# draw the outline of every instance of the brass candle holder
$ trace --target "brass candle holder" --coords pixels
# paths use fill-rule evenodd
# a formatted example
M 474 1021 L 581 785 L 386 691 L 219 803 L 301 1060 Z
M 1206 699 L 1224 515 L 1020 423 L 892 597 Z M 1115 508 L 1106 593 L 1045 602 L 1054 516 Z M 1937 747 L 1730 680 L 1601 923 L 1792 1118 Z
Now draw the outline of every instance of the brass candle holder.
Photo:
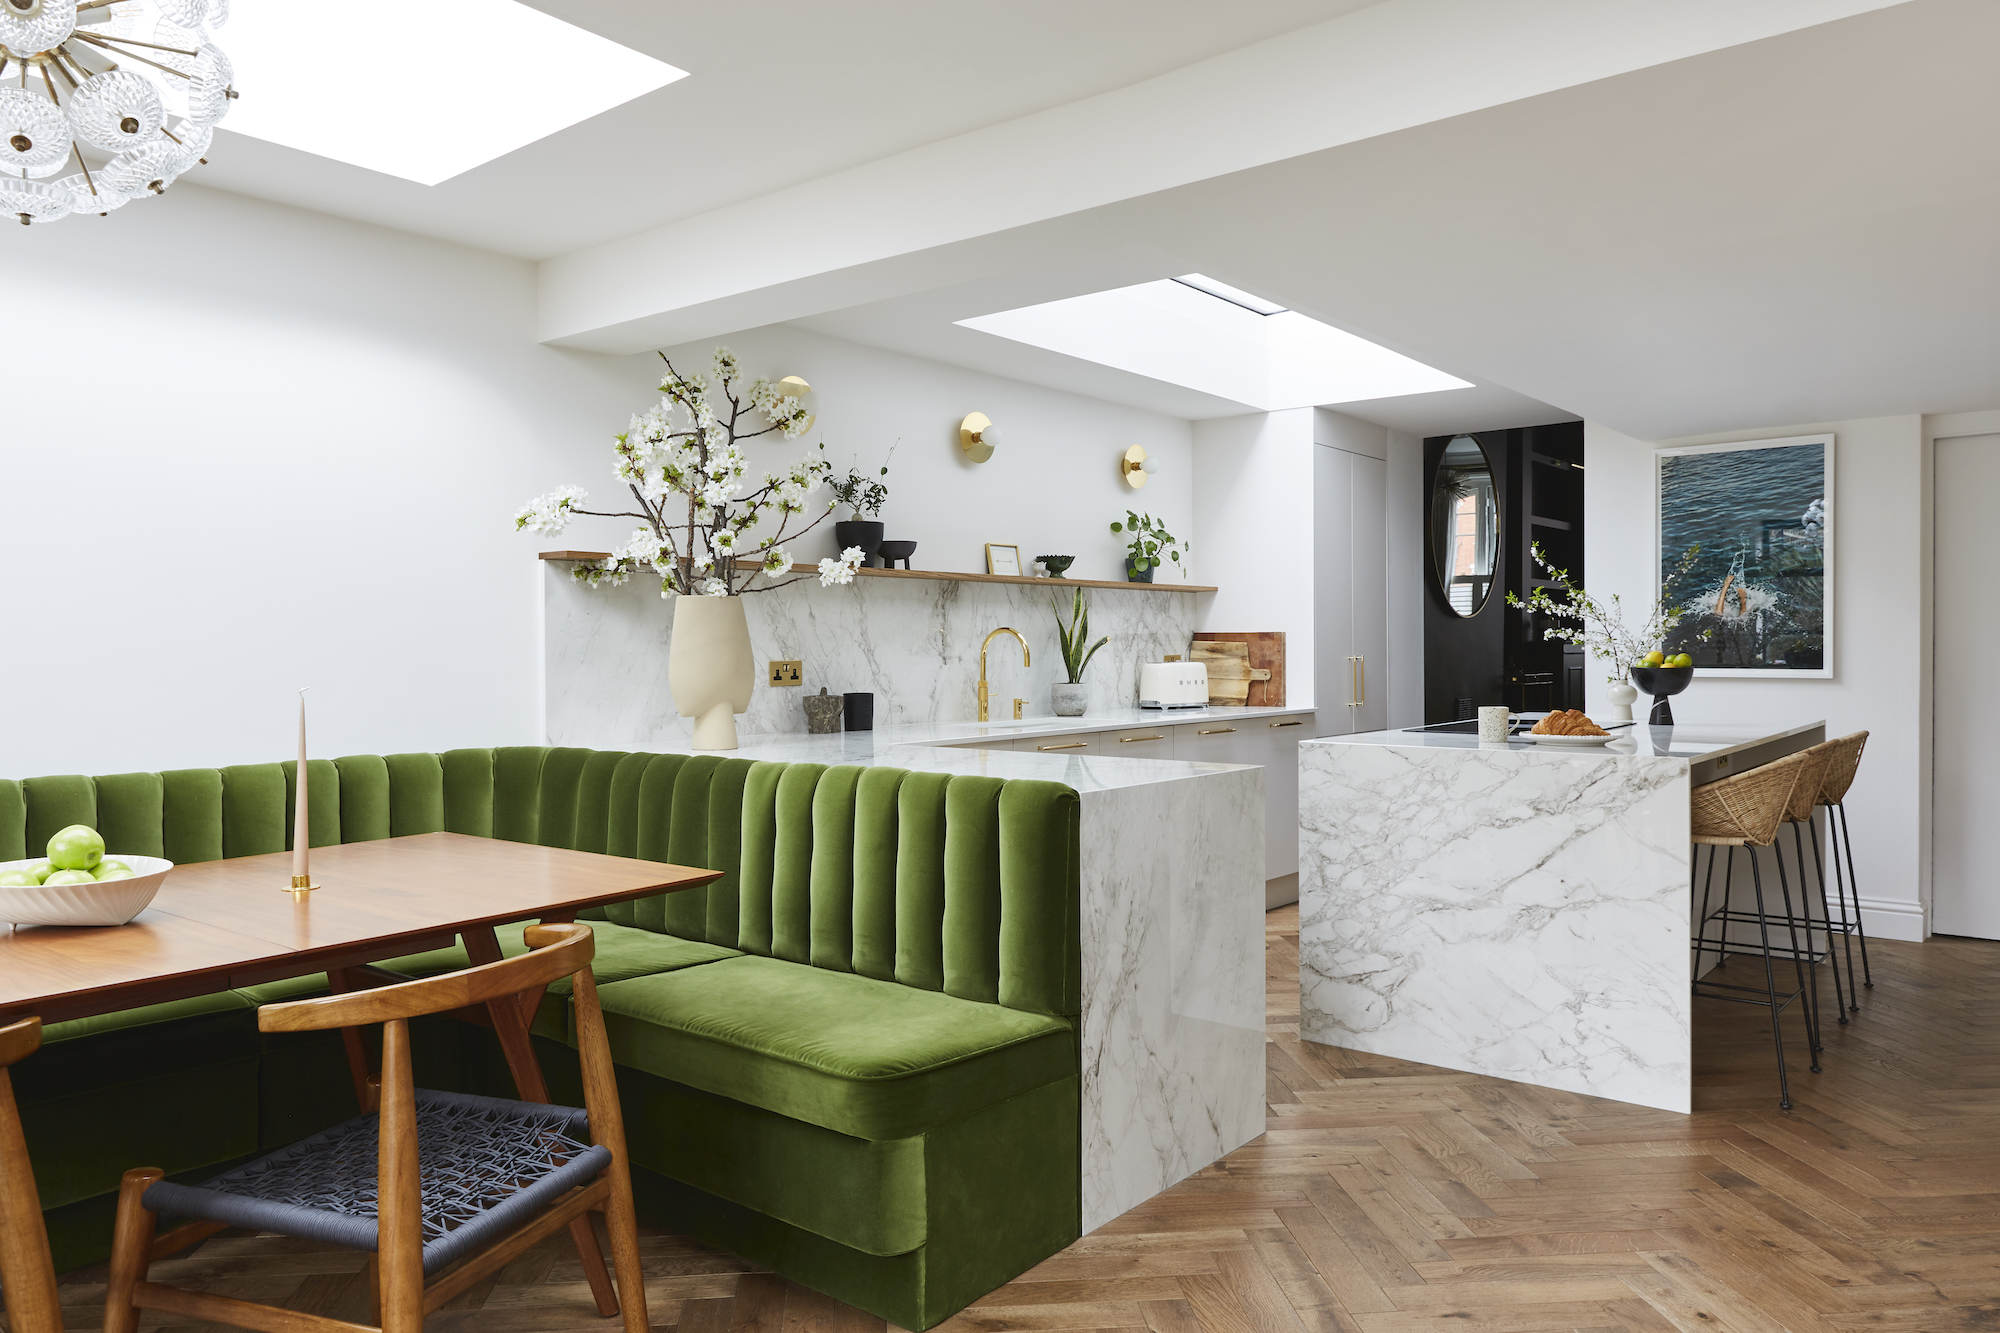
M 296 894 L 313 891 L 322 886 L 312 882 L 311 875 L 293 875 L 289 885 L 284 891 Z

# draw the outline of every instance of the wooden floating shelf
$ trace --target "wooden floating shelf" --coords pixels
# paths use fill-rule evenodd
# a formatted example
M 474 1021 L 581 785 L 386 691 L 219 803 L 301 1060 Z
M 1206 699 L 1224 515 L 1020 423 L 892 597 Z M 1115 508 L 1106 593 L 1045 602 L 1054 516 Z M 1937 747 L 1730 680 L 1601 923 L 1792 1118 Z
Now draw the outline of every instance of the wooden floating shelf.
M 1125 581 L 1088 580 L 923 570 L 861 568 L 856 571 L 857 577 L 1034 585 L 1038 586 L 1193 593 L 1216 592 L 1217 586 L 1179 583 L 1137 583 Z M 607 559 L 609 552 L 573 551 L 546 551 L 540 553 L 539 559 L 553 561 L 586 561 Z M 792 573 L 816 574 L 819 568 L 814 564 L 793 564 Z

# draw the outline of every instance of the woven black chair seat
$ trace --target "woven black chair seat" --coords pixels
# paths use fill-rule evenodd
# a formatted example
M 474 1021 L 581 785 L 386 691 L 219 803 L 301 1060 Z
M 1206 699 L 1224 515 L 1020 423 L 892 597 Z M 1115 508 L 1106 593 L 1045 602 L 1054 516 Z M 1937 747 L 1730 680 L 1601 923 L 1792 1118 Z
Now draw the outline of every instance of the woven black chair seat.
M 590 1144 L 587 1112 L 580 1109 L 418 1089 L 415 1093 L 422 1203 L 423 1269 L 427 1275 L 490 1245 L 611 1164 L 610 1150 Z M 220 1222 L 370 1251 L 378 1250 L 378 1117 L 371 1112 L 194 1186 L 157 1182 L 143 1196 L 152 1212 Z

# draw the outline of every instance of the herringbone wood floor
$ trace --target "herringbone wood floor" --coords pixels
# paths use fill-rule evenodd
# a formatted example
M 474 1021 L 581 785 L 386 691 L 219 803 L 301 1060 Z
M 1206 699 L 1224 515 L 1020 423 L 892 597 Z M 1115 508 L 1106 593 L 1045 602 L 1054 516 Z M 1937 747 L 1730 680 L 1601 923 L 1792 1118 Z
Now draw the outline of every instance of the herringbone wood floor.
M 1296 908 L 1269 916 L 1269 1130 L 1263 1137 L 1077 1243 L 942 1326 L 949 1333 L 1122 1329 L 1134 1333 L 1496 1333 L 1702 1330 L 1927 1333 L 2000 1328 L 2000 943 L 1957 940 L 1873 945 L 1877 982 L 1851 1026 L 1831 1029 L 1820 1076 L 1793 1065 L 1794 1112 L 1778 1111 L 1767 1018 L 1757 1010 L 1705 1000 L 1697 1008 L 1697 1113 L 1686 1117 L 1298 1042 L 1296 1035 Z M 685 1239 L 654 1234 L 645 1239 L 654 1324 L 691 1333 L 879 1333 L 883 1322 Z M 157 1277 L 352 1319 L 364 1313 L 353 1253 L 235 1232 L 154 1270 Z M 557 1239 L 431 1318 L 430 1329 L 511 1333 L 616 1328 L 596 1318 L 566 1239 Z M 101 1269 L 66 1278 L 72 1327 L 94 1327 L 100 1316 Z

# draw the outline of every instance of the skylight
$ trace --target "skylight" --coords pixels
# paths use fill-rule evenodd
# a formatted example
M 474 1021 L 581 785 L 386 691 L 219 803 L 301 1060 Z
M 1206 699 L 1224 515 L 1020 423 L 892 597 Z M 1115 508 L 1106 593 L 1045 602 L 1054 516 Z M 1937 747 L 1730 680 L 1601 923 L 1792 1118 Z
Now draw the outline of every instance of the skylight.
M 1198 273 L 1179 276 L 1175 281 L 1261 315 L 1286 313 L 1288 308 Z
M 957 321 L 962 326 L 1268 410 L 1349 402 L 1472 387 L 1471 383 L 1284 307 L 1195 273 L 1190 275 Z
M 242 94 L 222 128 L 431 186 L 686 76 L 687 72 L 512 0 L 404 0 L 369 11 L 362 31 L 345 32 L 328 7 L 303 0 L 237 0 L 222 34 Z M 542 205 L 560 208 L 553 195 Z

